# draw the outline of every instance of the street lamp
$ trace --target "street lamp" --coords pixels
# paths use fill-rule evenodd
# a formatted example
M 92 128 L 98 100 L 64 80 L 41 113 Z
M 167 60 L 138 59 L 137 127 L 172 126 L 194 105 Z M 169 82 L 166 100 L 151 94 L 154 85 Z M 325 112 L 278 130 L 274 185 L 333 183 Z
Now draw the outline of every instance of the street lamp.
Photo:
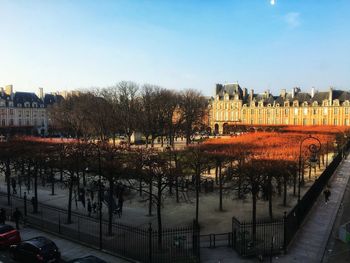
M 298 204 L 300 201 L 300 191 L 301 185 L 302 179 L 301 181 L 302 167 L 302 147 L 303 143 L 307 140 L 310 140 L 314 142 L 308 146 L 308 150 L 311 154 L 311 156 L 309 160 L 312 167 L 315 167 L 318 161 L 317 157 L 317 153 L 320 151 L 321 147 L 321 143 L 319 139 L 318 138 L 311 135 L 308 135 L 310 136 L 304 138 L 300 143 L 299 160 L 299 164 L 298 183 Z

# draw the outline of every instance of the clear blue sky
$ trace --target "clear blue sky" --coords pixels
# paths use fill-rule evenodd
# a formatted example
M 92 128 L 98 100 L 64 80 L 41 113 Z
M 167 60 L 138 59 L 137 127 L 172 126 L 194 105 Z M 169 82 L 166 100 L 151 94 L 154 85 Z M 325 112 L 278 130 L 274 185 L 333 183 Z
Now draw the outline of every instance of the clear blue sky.
M 326 90 L 331 85 L 338 88 L 349 90 L 350 83 L 350 0 L 275 0 L 275 5 L 270 4 L 272 0 L 233 0 L 229 1 L 213 0 L 152 0 L 146 1 L 127 0 L 123 1 L 51 0 L 32 1 L 28 0 L 0 0 L 0 86 L 13 83 L 15 90 L 35 90 L 40 86 L 49 91 L 84 88 L 95 86 L 108 86 L 122 80 L 132 80 L 139 83 L 151 83 L 174 89 L 197 88 L 207 95 L 213 95 L 215 83 L 221 83 L 238 81 L 243 87 L 252 88 L 260 92 L 269 89 L 276 94 L 282 88 L 289 90 L 294 86 L 299 86 L 304 90 L 310 90 L 313 85 L 320 90 Z

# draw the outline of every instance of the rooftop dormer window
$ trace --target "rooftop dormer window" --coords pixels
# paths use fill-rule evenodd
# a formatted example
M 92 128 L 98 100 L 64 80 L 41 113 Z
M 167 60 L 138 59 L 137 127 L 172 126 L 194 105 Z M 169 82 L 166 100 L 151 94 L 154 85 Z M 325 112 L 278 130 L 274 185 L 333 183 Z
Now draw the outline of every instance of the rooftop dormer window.
M 33 108 L 37 108 L 37 103 L 33 102 L 35 103 L 32 104 Z
M 29 108 L 30 107 L 30 103 L 29 102 L 25 102 L 24 105 L 24 107 Z
M 21 108 L 23 106 L 21 105 L 23 104 L 19 103 L 18 102 L 17 107 Z

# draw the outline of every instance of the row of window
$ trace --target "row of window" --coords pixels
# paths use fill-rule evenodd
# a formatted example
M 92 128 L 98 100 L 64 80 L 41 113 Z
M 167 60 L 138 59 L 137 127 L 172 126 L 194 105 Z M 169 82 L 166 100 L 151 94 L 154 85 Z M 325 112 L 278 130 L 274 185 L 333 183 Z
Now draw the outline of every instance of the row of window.
M 298 101 L 294 101 L 292 105 L 289 101 L 284 102 L 284 107 L 307 107 L 311 106 L 315 107 L 319 106 L 330 106 L 329 101 L 325 100 L 324 102 L 323 100 L 322 105 L 321 105 L 316 101 L 313 102 L 312 105 L 308 105 L 310 104 L 306 102 L 299 104 L 299 102 Z M 238 107 L 238 105 L 241 105 L 241 103 L 228 103 L 218 102 L 213 104 L 214 107 L 218 109 L 232 109 Z M 250 107 L 256 107 L 254 106 L 261 107 L 280 107 L 280 104 L 273 105 L 269 104 L 265 106 L 263 102 L 258 102 L 257 105 L 255 104 L 250 105 Z M 334 106 L 339 107 L 340 105 L 339 100 L 334 100 L 332 106 Z M 349 101 L 345 101 L 342 105 L 343 106 L 350 106 L 350 105 Z M 247 107 L 249 105 L 245 104 L 244 103 L 243 107 Z
M 27 125 L 25 126 L 30 126 L 31 124 L 30 120 L 28 119 L 23 120 L 23 124 L 22 122 L 22 119 L 18 119 L 18 126 Z M 32 125 L 37 127 L 40 122 L 40 120 L 34 119 Z M 2 119 L 0 123 L 2 127 L 6 126 L 6 120 L 4 119 Z M 14 121 L 13 119 L 9 119 L 8 124 L 10 126 L 14 126 Z M 41 122 L 41 126 L 45 126 L 45 122 L 42 118 Z
M 267 122 L 265 123 L 263 119 L 259 118 L 257 122 L 256 122 L 252 119 L 249 120 L 249 124 L 257 124 L 262 125 L 266 124 L 271 125 L 278 124 L 283 124 L 290 125 L 288 124 L 299 125 L 299 124 L 306 125 L 332 125 L 339 125 L 339 123 L 338 119 L 333 119 L 332 123 L 328 123 L 328 119 L 322 119 L 320 122 L 316 119 L 312 119 L 310 122 L 309 120 L 304 118 L 301 123 L 299 123 L 299 119 L 294 117 L 293 122 L 294 123 L 289 123 L 289 119 L 285 119 L 281 121 L 280 119 L 267 119 Z M 350 124 L 350 120 L 348 119 L 344 119 L 344 125 L 349 126 Z M 242 123 L 243 124 L 248 124 L 247 120 L 243 118 Z

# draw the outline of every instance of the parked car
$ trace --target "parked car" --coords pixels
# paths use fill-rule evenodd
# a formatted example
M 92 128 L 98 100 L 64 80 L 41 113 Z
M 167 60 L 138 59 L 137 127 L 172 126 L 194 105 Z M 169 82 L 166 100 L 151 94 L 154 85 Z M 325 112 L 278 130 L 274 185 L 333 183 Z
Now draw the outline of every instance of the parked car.
M 34 262 L 38 262 L 42 263 L 43 262 L 48 263 L 55 262 L 59 262 L 61 256 L 59 251 L 55 243 L 49 239 L 45 237 L 40 236 L 22 242 L 16 245 L 10 246 L 10 254 L 12 258 L 21 262 Z
M 90 255 L 85 257 L 79 258 L 78 258 L 68 261 L 68 263 L 107 263 L 107 262 L 97 257 Z
M 11 245 L 17 244 L 22 241 L 21 240 L 20 233 L 10 225 L 4 224 L 0 224 L 0 248 L 2 248 L 7 247 Z

